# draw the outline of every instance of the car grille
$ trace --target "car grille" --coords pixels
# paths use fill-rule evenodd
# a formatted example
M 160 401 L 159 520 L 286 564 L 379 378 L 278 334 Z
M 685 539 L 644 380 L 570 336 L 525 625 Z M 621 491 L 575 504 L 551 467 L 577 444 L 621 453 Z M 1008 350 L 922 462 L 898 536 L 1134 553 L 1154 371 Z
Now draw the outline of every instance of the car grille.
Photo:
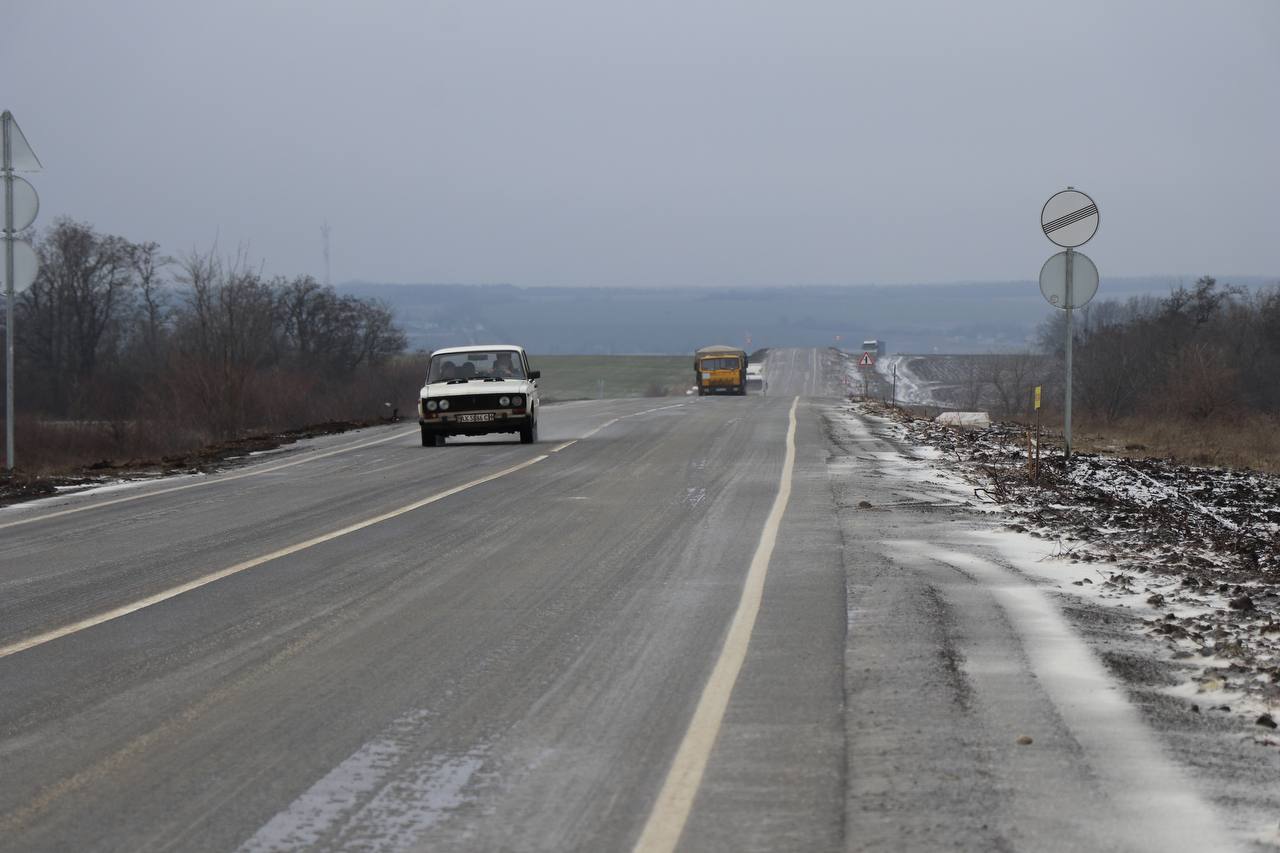
M 500 408 L 498 401 L 499 397 L 512 395 L 488 394 L 476 394 L 472 395 L 459 395 L 439 399 L 447 399 L 449 403 L 448 413 L 495 409 Z

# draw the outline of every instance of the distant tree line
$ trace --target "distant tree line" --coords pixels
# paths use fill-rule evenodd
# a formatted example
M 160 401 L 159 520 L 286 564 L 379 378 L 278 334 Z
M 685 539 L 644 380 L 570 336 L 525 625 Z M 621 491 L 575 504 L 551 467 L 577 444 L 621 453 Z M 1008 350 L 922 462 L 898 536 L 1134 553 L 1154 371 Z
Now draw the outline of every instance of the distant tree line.
M 1166 297 L 1138 296 L 1127 301 L 1102 301 L 1075 312 L 1073 343 L 1075 410 L 1108 422 L 1135 416 L 1200 420 L 1252 413 L 1275 415 L 1280 411 L 1280 286 L 1253 292 L 1220 283 L 1206 275 L 1189 288 L 1179 287 Z M 1058 377 L 1065 357 L 1065 313 L 1056 311 L 1039 329 L 1040 348 L 1059 362 Z
M 297 426 L 318 420 L 370 416 L 373 396 L 386 396 L 386 371 L 406 348 L 406 338 L 388 308 L 377 301 L 341 295 L 309 276 L 267 278 L 242 253 L 228 259 L 213 249 L 170 258 L 154 244 L 99 233 L 88 224 L 61 218 L 34 241 L 41 265 L 36 281 L 18 296 L 15 313 L 16 382 L 20 412 L 39 419 L 100 422 L 118 430 L 172 428 L 196 438 L 230 439 L 246 430 Z

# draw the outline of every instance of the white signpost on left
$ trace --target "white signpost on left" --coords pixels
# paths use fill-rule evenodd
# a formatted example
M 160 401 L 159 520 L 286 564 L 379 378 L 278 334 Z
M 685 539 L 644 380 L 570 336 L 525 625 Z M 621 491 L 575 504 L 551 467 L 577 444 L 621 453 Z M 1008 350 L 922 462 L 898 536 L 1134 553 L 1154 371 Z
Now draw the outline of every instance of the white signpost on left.
M 0 273 L 6 296 L 6 326 L 5 347 L 6 397 L 5 420 L 6 467 L 11 473 L 15 467 L 14 427 L 15 421 L 14 383 L 15 293 L 35 281 L 39 261 L 30 244 L 16 235 L 34 223 L 39 207 L 38 194 L 28 181 L 15 175 L 15 171 L 38 172 L 43 168 L 10 112 L 5 110 L 0 116 L 0 135 L 2 142 L 0 153 L 0 175 L 3 179 L 4 207 L 3 233 L 4 261 Z

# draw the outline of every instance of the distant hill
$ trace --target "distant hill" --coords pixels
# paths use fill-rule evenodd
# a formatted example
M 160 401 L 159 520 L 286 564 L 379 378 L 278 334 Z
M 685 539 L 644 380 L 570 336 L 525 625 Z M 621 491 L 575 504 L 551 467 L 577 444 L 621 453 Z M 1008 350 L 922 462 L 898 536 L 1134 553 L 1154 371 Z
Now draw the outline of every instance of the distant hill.
M 854 349 L 865 338 L 886 340 L 889 352 L 983 353 L 1022 350 L 1030 344 L 1038 324 L 1051 312 L 1034 281 L 878 286 L 801 286 L 749 289 L 701 288 L 614 288 L 520 287 L 506 284 L 478 285 L 349 283 L 340 287 L 343 292 L 380 299 L 392 306 L 414 349 L 510 340 L 541 354 L 686 353 L 711 342 L 744 343 L 749 332 L 752 348 L 778 346 L 827 346 L 840 334 L 843 348 Z M 1139 294 L 1164 294 L 1179 284 L 1192 284 L 1195 276 L 1103 280 L 1098 298 L 1126 299 Z M 1219 276 L 1219 280 L 1256 288 L 1275 280 Z

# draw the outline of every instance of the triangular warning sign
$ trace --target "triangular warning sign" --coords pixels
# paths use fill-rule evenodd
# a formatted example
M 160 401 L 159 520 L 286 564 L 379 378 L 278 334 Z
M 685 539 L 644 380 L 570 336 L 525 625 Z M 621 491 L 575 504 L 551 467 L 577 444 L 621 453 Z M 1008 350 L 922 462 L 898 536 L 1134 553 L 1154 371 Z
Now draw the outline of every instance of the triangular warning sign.
M 3 134 L 2 166 L 6 169 L 25 172 L 36 172 L 42 170 L 42 165 L 30 147 L 24 135 L 10 112 L 6 110 L 0 117 L 0 130 Z
M 869 367 L 874 365 L 874 358 L 870 352 L 864 352 L 861 356 L 858 362 L 858 365 L 864 367 Z

